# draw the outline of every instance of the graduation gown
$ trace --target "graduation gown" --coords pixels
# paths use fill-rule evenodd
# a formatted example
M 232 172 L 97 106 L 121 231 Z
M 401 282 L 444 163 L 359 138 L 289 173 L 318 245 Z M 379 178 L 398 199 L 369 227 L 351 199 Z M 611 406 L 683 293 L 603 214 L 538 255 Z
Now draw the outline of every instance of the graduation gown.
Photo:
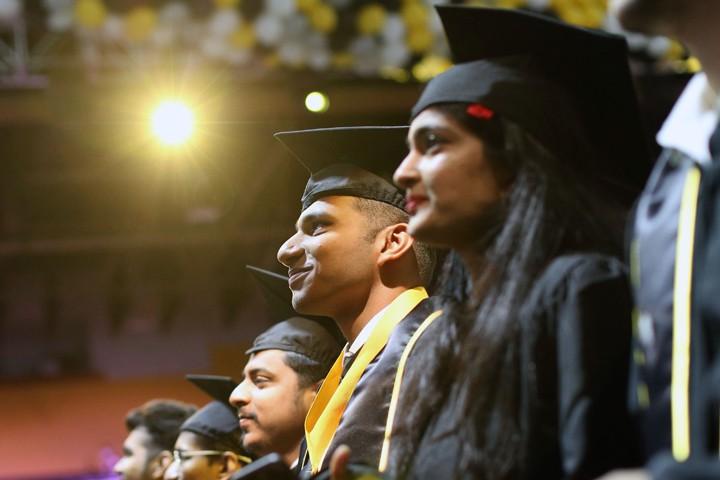
M 349 399 L 336 430 L 322 461 L 322 465 L 314 470 L 321 471 L 327 468 L 333 452 L 340 445 L 348 445 L 352 451 L 353 462 L 374 467 L 379 467 L 381 452 L 386 432 L 389 412 L 398 366 L 406 348 L 419 327 L 425 323 L 429 324 L 439 315 L 430 298 L 425 298 L 412 309 L 393 329 L 384 347 L 365 368 Z M 300 471 L 307 476 L 311 469 L 311 464 L 307 450 L 307 438 L 300 450 Z
M 689 400 L 689 459 L 679 462 L 669 453 L 655 456 L 649 467 L 653 478 L 659 480 L 702 480 L 720 477 L 720 461 L 717 456 L 718 446 L 718 407 L 720 403 L 720 317 L 720 159 L 716 150 L 712 164 L 702 167 L 696 215 L 692 279 L 689 366 L 687 392 Z
M 634 341 L 631 404 L 639 413 L 644 425 L 647 459 L 658 453 L 671 452 L 678 461 L 717 450 L 718 440 L 716 409 L 709 408 L 706 390 L 717 354 L 720 335 L 720 200 L 720 163 L 717 158 L 710 165 L 700 165 L 681 153 L 670 149 L 663 152 L 638 202 L 635 215 L 631 257 L 637 314 Z
M 639 456 L 634 447 L 637 437 L 626 409 L 631 303 L 625 268 L 618 260 L 601 255 L 572 255 L 556 258 L 540 277 L 521 309 L 521 361 L 520 384 L 521 400 L 520 423 L 523 427 L 523 443 L 528 458 L 512 478 L 533 479 L 592 479 L 613 468 L 637 465 Z M 453 432 L 452 425 L 455 418 L 452 393 L 445 406 L 431 422 L 415 455 L 409 478 L 430 479 L 477 478 L 467 472 L 454 472 L 464 440 Z M 421 341 L 434 337 L 433 330 L 443 328 L 441 320 L 431 327 Z M 416 348 L 423 348 L 420 341 Z

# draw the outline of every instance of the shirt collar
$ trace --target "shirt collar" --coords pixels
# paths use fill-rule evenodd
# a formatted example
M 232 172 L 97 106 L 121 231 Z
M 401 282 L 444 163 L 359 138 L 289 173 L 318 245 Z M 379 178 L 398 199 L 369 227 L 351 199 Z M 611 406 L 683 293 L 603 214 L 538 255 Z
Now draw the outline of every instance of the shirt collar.
M 370 320 L 362 329 L 349 348 L 346 349 L 346 355 L 355 355 L 362 347 L 367 341 L 374 327 L 378 322 L 387 308 L 387 306 L 373 316 Z
M 712 157 L 709 151 L 709 140 L 718 123 L 718 97 L 712 89 L 704 73 L 698 73 L 691 79 L 657 135 L 657 142 L 664 148 L 671 148 L 679 151 L 702 164 L 709 163 Z

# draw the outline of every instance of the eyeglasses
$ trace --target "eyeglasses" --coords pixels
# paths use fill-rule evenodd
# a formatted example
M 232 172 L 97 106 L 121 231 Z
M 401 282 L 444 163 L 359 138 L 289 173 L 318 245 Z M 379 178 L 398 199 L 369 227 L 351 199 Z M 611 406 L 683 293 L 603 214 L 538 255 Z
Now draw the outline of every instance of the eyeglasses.
M 225 452 L 214 450 L 196 450 L 192 451 L 182 450 L 173 450 L 172 453 L 174 461 L 178 462 L 182 462 L 194 457 L 203 456 L 210 456 L 221 455 Z
M 172 454 L 174 462 L 183 462 L 191 458 L 201 456 L 209 456 L 222 455 L 227 452 L 215 450 L 195 450 L 191 451 L 185 450 L 176 450 L 178 449 L 172 451 Z M 252 462 L 251 458 L 241 455 L 236 454 L 239 461 L 245 464 L 248 464 Z M 233 451 L 228 453 L 234 453 Z

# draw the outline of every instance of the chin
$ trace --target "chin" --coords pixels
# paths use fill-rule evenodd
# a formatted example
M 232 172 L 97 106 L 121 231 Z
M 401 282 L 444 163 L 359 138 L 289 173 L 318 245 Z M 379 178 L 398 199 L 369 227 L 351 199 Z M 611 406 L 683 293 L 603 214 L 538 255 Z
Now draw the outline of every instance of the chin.
M 308 295 L 308 292 L 303 289 L 298 291 L 293 291 L 292 300 L 292 305 L 294 310 L 298 313 L 304 315 L 322 315 L 322 313 L 317 313 L 315 310 L 311 295 Z
M 449 239 L 448 232 L 436 220 L 429 211 L 422 211 L 411 217 L 408 226 L 408 233 L 417 240 L 426 244 L 438 247 L 446 247 Z

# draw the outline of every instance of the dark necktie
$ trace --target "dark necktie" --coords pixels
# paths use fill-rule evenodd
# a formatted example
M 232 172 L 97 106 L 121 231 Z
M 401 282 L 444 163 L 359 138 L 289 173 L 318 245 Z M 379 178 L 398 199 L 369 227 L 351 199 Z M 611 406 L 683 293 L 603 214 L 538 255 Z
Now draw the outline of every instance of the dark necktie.
M 720 160 L 720 121 L 710 139 L 709 143 L 709 147 L 713 160 L 718 161 Z
M 344 353 L 342 369 L 341 374 L 341 380 L 346 375 L 352 364 L 357 355 L 356 354 L 349 351 L 345 352 L 347 353 Z

